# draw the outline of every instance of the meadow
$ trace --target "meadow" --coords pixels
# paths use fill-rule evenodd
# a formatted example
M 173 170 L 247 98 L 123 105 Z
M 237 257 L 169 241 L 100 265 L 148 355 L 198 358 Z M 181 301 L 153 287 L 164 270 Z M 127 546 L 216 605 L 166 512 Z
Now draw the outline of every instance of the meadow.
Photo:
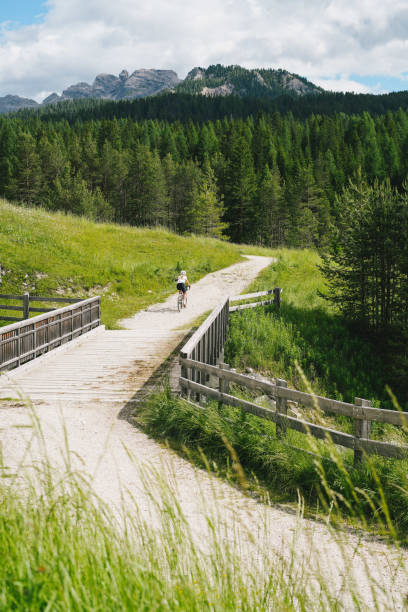
M 34 295 L 80 297 L 102 296 L 102 323 L 109 328 L 117 328 L 119 320 L 163 299 L 175 291 L 174 278 L 183 267 L 188 271 L 189 281 L 193 283 L 206 274 L 241 260 L 240 247 L 224 241 L 192 235 L 180 236 L 162 228 L 148 229 L 105 223 L 95 223 L 84 218 L 62 213 L 50 213 L 40 209 L 14 205 L 0 200 L 0 264 L 2 271 L 0 293 L 22 295 L 26 290 Z

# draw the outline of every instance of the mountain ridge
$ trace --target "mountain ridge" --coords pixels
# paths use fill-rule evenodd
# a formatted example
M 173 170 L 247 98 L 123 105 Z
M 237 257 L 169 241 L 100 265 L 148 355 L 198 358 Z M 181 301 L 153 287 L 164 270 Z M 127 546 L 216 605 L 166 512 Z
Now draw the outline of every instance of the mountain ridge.
M 213 97 L 233 94 L 243 97 L 247 96 L 276 97 L 284 93 L 298 97 L 307 94 L 324 92 L 321 88 L 316 86 L 305 78 L 281 69 L 247 69 L 237 65 L 225 66 L 218 64 L 206 68 L 194 67 L 182 81 L 174 70 L 139 69 L 129 74 L 127 70 L 122 70 L 118 76 L 102 72 L 96 76 L 92 84 L 81 82 L 68 86 L 60 95 L 54 92 L 39 103 L 31 99 L 9 94 L 0 98 L 0 113 L 14 112 L 23 108 L 39 108 L 66 100 L 95 99 L 119 101 L 154 96 L 164 92 L 179 93 L 191 93 Z

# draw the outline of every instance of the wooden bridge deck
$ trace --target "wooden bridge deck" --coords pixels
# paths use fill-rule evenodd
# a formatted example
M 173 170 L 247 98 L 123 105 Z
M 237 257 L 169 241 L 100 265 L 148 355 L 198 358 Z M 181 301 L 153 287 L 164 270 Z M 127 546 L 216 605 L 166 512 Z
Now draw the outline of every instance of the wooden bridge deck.
M 183 339 L 197 317 L 214 307 L 224 295 L 240 293 L 248 284 L 271 260 L 265 257 L 251 257 L 246 261 L 208 275 L 196 284 L 190 292 L 188 308 L 178 314 L 175 294 L 165 302 L 155 305 L 122 322 L 125 330 L 109 331 L 102 329 L 93 331 L 88 337 L 78 338 L 71 347 L 68 343 L 61 351 L 57 349 L 25 366 L 0 376 L 0 399 L 27 397 L 35 404 L 76 401 L 81 403 L 106 402 L 127 403 Z
M 102 328 L 96 332 L 92 332 L 89 337 L 85 336 L 78 342 L 71 346 L 67 345 L 63 351 L 51 352 L 39 361 L 6 374 L 0 377 L 0 398 L 13 398 L 28 397 L 34 402 L 49 403 L 57 401 L 68 402 L 72 401 L 85 402 L 104 401 L 125 403 L 131 400 L 136 391 L 141 388 L 161 363 L 174 349 L 183 337 L 184 333 L 170 330 L 158 332 L 150 329 L 109 331 Z

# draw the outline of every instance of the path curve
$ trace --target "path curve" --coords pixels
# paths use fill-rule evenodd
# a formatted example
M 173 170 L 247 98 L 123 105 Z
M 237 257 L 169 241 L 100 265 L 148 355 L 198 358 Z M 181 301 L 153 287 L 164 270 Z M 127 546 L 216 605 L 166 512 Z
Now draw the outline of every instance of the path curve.
M 208 536 L 208 528 L 203 511 L 203 498 L 222 517 L 231 538 L 238 539 L 250 564 L 259 563 L 250 535 L 256 534 L 257 542 L 263 542 L 273 555 L 287 555 L 296 532 L 296 563 L 315 576 L 324 575 L 331 583 L 334 597 L 338 597 L 346 607 L 352 605 L 348 591 L 351 579 L 355 578 L 358 590 L 370 608 L 374 601 L 367 570 L 379 582 L 375 590 L 380 609 L 403 609 L 402 599 L 407 589 L 406 556 L 378 542 L 362 541 L 351 533 L 342 545 L 324 524 L 308 520 L 299 520 L 291 513 L 275 507 L 266 507 L 205 472 L 198 470 L 171 451 L 158 444 L 125 420 L 118 418 L 124 406 L 151 374 L 178 344 L 196 318 L 216 305 L 223 296 L 241 293 L 265 266 L 271 263 L 269 258 L 249 257 L 245 261 L 208 275 L 194 285 L 189 295 L 188 308 L 180 313 L 176 311 L 176 295 L 123 321 L 124 331 L 101 331 L 54 356 L 51 352 L 43 362 L 23 372 L 0 378 L 0 398 L 16 397 L 16 388 L 31 398 L 43 430 L 49 456 L 54 465 L 63 465 L 64 427 L 67 435 L 72 465 L 92 476 L 94 490 L 117 513 L 127 490 L 137 501 L 139 511 L 152 521 L 152 509 L 141 477 L 140 465 L 158 470 L 171 485 L 197 541 L 203 544 Z M 29 436 L 29 430 L 15 427 L 31 423 L 26 406 L 2 401 L 0 412 L 0 433 L 4 458 L 11 471 L 18 465 Z M 34 442 L 31 461 L 41 454 Z

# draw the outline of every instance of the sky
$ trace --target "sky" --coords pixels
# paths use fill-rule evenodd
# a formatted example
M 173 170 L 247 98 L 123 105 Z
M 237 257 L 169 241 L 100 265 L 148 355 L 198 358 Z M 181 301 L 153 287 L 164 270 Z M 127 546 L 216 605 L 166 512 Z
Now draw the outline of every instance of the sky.
M 54 91 L 59 93 L 69 85 L 82 81 L 92 83 L 98 73 L 118 74 L 123 68 L 131 72 L 141 68 L 174 69 L 181 79 L 195 66 L 206 67 L 211 64 L 237 64 L 249 68 L 282 68 L 303 76 L 328 90 L 379 93 L 408 89 L 408 0 L 136 0 L 0 0 L 0 95 L 13 94 L 41 100 Z

